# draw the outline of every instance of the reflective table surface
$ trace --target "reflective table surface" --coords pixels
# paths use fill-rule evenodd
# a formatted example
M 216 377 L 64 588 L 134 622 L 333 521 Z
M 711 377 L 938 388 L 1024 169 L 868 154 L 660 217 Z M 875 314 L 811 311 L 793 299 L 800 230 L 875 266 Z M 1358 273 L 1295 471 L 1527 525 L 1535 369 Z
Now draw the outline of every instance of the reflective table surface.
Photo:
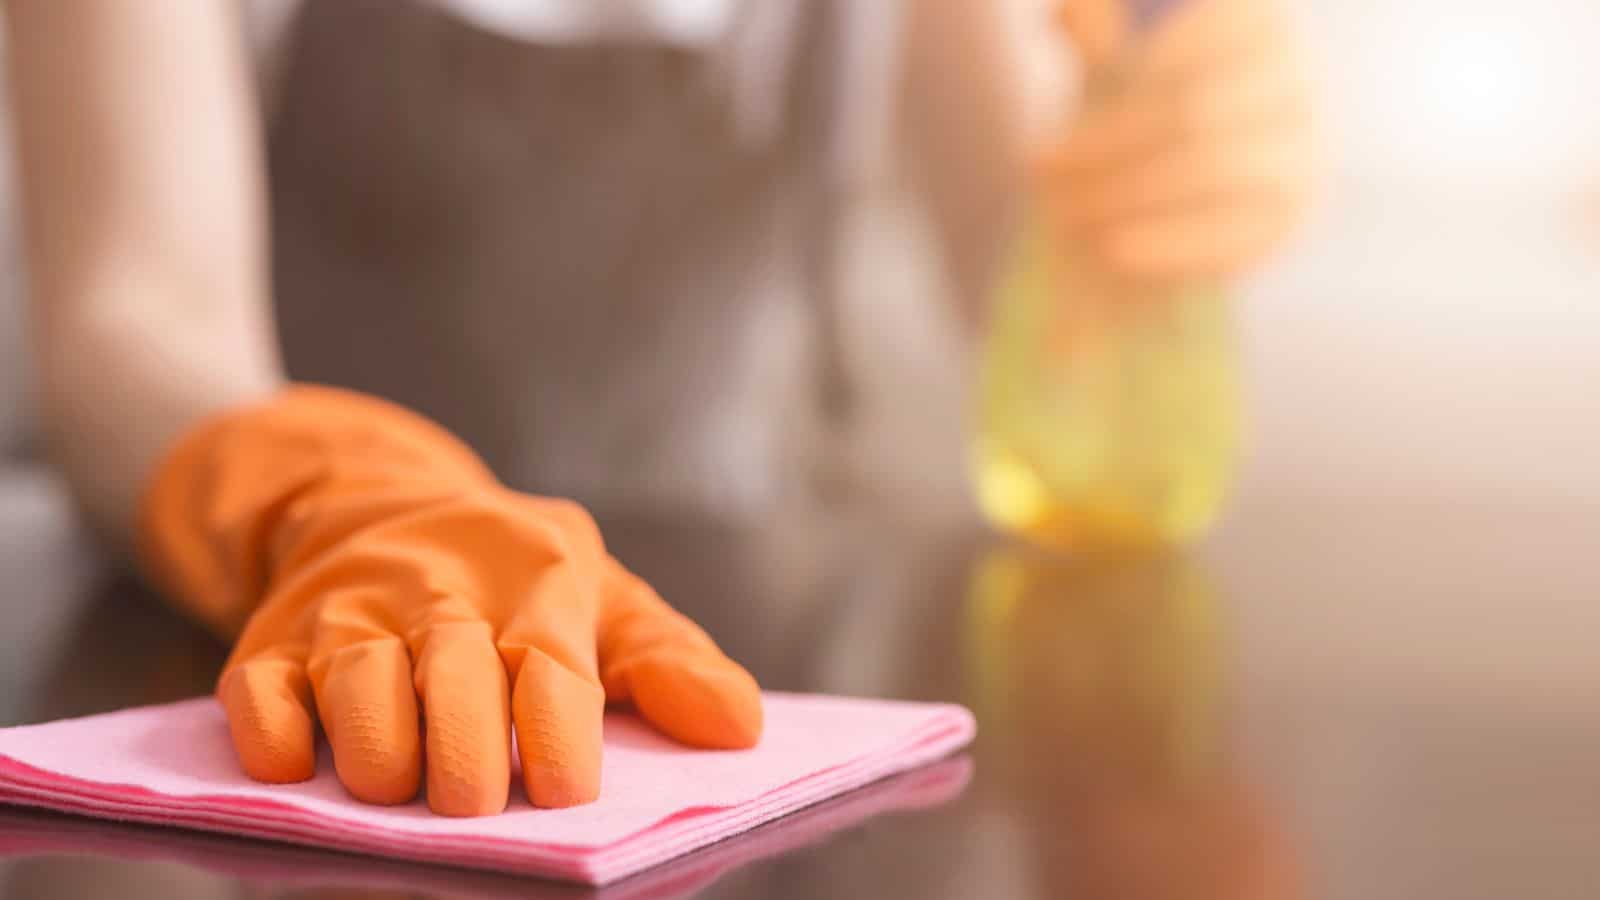
M 1583 505 L 1343 496 L 1291 502 L 1245 493 L 1209 542 L 1183 555 L 1111 561 L 1060 558 L 1005 543 L 968 521 L 840 510 L 753 527 L 641 520 L 602 521 L 615 552 L 704 625 L 770 688 L 963 702 L 976 712 L 981 734 L 969 753 L 865 789 L 600 891 L 598 897 L 1362 898 L 1591 897 L 1600 881 L 1600 513 Z M 42 721 L 205 693 L 224 650 L 96 557 L 45 474 L 19 467 L 0 474 L 0 725 Z M 464 897 L 590 897 L 588 889 L 241 840 L 0 809 L 0 898 Z

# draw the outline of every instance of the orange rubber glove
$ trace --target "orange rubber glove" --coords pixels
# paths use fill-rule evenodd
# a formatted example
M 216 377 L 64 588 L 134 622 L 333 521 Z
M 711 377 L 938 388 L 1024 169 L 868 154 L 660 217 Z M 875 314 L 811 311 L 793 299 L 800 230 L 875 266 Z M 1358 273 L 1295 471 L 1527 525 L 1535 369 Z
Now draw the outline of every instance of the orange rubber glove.
M 1062 27 L 1086 65 L 1085 105 L 1062 142 L 1043 153 L 1042 172 L 1062 227 L 1075 247 L 1085 248 L 1108 271 L 1145 279 L 1226 278 L 1240 275 L 1269 255 L 1292 230 L 1307 206 L 1315 180 L 1317 154 L 1309 94 L 1289 31 L 1274 0 L 1177 0 L 1147 33 L 1135 33 L 1127 0 L 1060 0 L 1058 10 Z
M 732 749 L 753 746 L 763 726 L 759 689 L 749 673 L 722 654 L 707 635 L 608 555 L 592 518 L 574 503 L 525 495 L 503 488 L 467 447 L 434 424 L 391 404 L 354 393 L 310 386 L 291 388 L 262 405 L 225 414 L 185 436 L 157 472 L 141 510 L 141 557 L 152 576 L 168 594 L 225 636 L 243 630 L 217 686 L 240 761 L 251 778 L 278 783 L 305 780 L 314 773 L 314 721 L 328 734 L 339 779 L 356 798 L 379 805 L 406 802 L 417 794 L 426 757 L 428 804 L 445 815 L 492 815 L 507 804 L 514 728 L 528 798 L 537 806 L 562 808 L 598 797 L 603 709 L 607 701 L 631 701 L 653 726 L 689 746 Z

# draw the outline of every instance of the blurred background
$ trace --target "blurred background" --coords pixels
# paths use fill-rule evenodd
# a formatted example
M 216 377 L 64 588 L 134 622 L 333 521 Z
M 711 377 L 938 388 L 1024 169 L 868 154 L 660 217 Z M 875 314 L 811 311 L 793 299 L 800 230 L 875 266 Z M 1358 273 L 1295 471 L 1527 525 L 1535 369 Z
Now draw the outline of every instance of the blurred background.
M 1600 410 L 1592 390 L 1600 376 L 1600 306 L 1590 301 L 1600 284 L 1600 152 L 1599 7 L 1581 0 L 1537 0 L 1513 4 L 1479 0 L 1355 0 L 1335 4 L 1290 0 L 1323 103 L 1332 169 L 1320 208 L 1290 254 L 1253 285 L 1245 307 L 1259 443 L 1247 479 L 1252 491 L 1347 494 L 1354 486 L 1448 503 L 1489 495 L 1529 502 L 1555 497 L 1596 502 L 1600 477 L 1575 463 L 1600 453 Z

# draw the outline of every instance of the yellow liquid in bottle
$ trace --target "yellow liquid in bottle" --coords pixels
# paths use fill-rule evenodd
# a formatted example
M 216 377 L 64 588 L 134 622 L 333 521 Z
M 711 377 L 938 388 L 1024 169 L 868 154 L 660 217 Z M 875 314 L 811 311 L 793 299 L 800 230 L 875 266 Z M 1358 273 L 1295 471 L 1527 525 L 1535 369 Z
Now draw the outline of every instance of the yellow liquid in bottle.
M 1027 225 L 995 302 L 979 371 L 974 462 L 979 506 L 995 525 L 1047 544 L 1088 550 L 1150 547 L 1182 543 L 1201 534 L 1215 521 L 1231 481 L 1240 430 L 1240 398 L 1236 352 L 1227 302 L 1220 291 L 1206 286 L 1146 287 L 1091 274 L 1063 255 L 1037 219 Z

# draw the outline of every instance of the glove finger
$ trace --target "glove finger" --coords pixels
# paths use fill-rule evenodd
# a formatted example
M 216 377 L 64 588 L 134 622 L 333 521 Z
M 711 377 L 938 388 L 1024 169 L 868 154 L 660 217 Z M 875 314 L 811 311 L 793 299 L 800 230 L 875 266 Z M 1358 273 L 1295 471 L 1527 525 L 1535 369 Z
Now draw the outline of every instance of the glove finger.
M 510 736 L 506 676 L 486 621 L 439 622 L 421 631 L 417 649 L 415 687 L 421 699 L 424 718 L 428 804 L 435 813 L 451 816 L 475 816 L 502 813 L 508 800 L 510 776 Z
M 1181 80 L 1198 68 L 1214 66 L 1260 48 L 1285 45 L 1288 38 L 1287 30 L 1275 4 L 1266 0 L 1193 0 L 1178 5 L 1159 19 L 1148 36 L 1134 45 L 1135 63 L 1142 70 Z
M 354 797 L 368 803 L 390 805 L 408 802 L 416 796 L 420 783 L 422 759 L 410 658 L 403 643 L 393 635 L 352 643 L 314 660 L 310 668 L 319 715 L 330 743 L 339 779 Z
M 599 797 L 605 694 L 595 677 L 575 670 L 544 649 L 529 647 L 521 654 L 512 699 L 512 715 L 528 801 L 537 807 L 562 808 L 592 802 Z
M 1299 128 L 1273 127 L 1264 131 L 1174 147 L 1153 158 L 1100 178 L 1074 182 L 1072 195 L 1059 205 L 1069 227 L 1100 224 L 1193 205 L 1218 196 L 1277 193 L 1296 198 L 1308 184 L 1312 152 Z
M 599 683 L 595 639 L 598 610 L 598 561 L 604 556 L 596 535 L 567 528 L 564 535 L 552 537 L 553 561 L 543 569 L 504 627 L 498 643 L 506 669 L 513 682 L 512 713 L 527 797 L 538 807 L 566 807 L 594 801 L 599 796 L 602 728 L 605 698 Z
M 1285 202 L 1270 200 L 1241 208 L 1238 204 L 1228 203 L 1114 229 L 1092 240 L 1092 244 L 1111 267 L 1137 276 L 1151 278 L 1213 278 L 1233 276 L 1270 254 L 1288 236 L 1298 208 Z
M 1175 82 L 1135 86 L 1127 93 L 1087 109 L 1060 146 L 1044 155 L 1044 172 L 1091 182 L 1105 171 L 1127 166 L 1129 159 L 1138 159 L 1174 144 L 1278 123 L 1303 121 L 1308 116 L 1306 93 L 1297 61 L 1285 52 L 1273 51 L 1249 61 L 1236 60 L 1226 69 Z
M 743 749 L 757 744 L 764 724 L 760 688 L 748 672 L 723 654 L 703 630 L 665 603 L 649 585 L 612 560 L 606 578 L 599 644 L 602 679 L 609 700 L 631 700 L 646 720 L 667 735 L 689 746 L 716 749 Z
M 311 692 L 305 669 L 303 646 L 273 649 L 229 666 L 220 679 L 216 693 L 228 720 L 232 741 L 243 769 L 254 780 L 271 783 L 289 783 L 309 780 L 315 771 L 314 724 L 310 714 Z
M 1124 46 L 1130 35 L 1131 25 L 1128 7 L 1119 0 L 1068 0 L 1057 5 L 1056 16 L 1057 24 L 1064 30 L 1079 55 L 1089 64 L 1099 64 L 1112 57 Z

